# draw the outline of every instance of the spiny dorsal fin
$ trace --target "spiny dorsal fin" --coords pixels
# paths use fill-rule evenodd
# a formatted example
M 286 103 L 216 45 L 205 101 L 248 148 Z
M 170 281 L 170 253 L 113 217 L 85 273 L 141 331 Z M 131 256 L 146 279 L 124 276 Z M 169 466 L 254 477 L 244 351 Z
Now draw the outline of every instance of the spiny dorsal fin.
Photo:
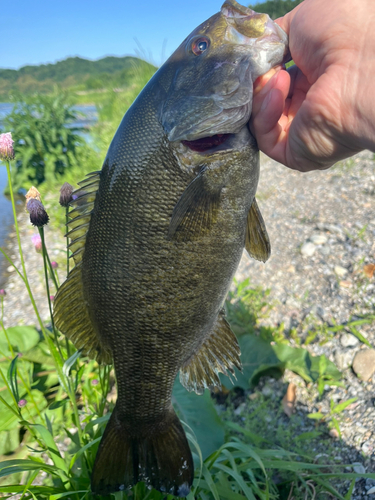
M 195 238 L 201 236 L 211 228 L 216 219 L 220 196 L 220 190 L 216 193 L 208 193 L 204 186 L 204 181 L 202 172 L 191 182 L 181 196 L 173 211 L 168 233 L 168 238 L 180 241 L 190 241 Z
M 83 292 L 81 263 L 88 230 L 100 179 L 100 171 L 88 175 L 86 179 L 79 183 L 80 188 L 72 193 L 75 198 L 71 203 L 72 208 L 68 214 L 70 219 L 67 225 L 68 232 L 66 236 L 70 238 L 69 248 L 72 252 L 75 266 L 66 280 L 59 289 L 54 300 L 54 318 L 57 328 L 73 342 L 77 349 L 82 349 L 83 354 L 95 359 L 100 363 L 108 364 L 112 362 L 112 356 L 109 347 L 105 346 L 92 325 Z
M 247 225 L 245 247 L 250 256 L 262 262 L 266 262 L 270 256 L 271 251 L 271 247 L 264 221 L 259 209 L 255 197 L 247 216 Z
M 67 279 L 58 290 L 54 302 L 54 320 L 58 329 L 71 340 L 77 349 L 82 349 L 83 354 L 95 359 L 100 363 L 108 364 L 112 362 L 112 357 L 110 349 L 100 340 L 91 322 L 83 293 L 81 270 L 81 264 L 77 264 L 69 274 Z
M 219 372 L 229 376 L 228 372 L 234 376 L 234 366 L 241 371 L 240 350 L 236 337 L 225 318 L 223 309 L 219 314 L 215 324 L 209 335 L 205 340 L 197 353 L 193 354 L 185 363 L 180 370 L 180 382 L 186 389 L 190 391 L 194 390 L 197 394 L 202 394 L 205 388 L 211 388 L 215 386 L 221 387 Z
M 85 244 L 87 231 L 88 231 L 90 221 L 100 180 L 100 171 L 87 174 L 86 178 L 78 183 L 80 187 L 72 193 L 74 199 L 69 205 L 73 208 L 69 211 L 68 215 L 70 219 L 67 225 L 67 232 L 66 236 L 70 239 L 69 248 L 72 252 L 74 261 L 76 265 L 82 260 L 83 252 L 79 252 L 78 250 L 83 249 Z

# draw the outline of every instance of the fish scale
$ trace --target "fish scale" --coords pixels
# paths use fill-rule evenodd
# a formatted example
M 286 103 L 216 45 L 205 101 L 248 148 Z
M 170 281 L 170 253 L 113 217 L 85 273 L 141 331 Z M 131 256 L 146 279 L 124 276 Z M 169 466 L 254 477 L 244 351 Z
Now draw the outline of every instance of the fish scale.
M 193 31 L 152 78 L 125 115 L 111 143 L 101 171 L 94 173 L 81 183 L 71 210 L 68 227 L 75 266 L 53 301 L 56 326 L 84 353 L 104 363 L 114 362 L 118 392 L 117 402 L 100 443 L 91 478 L 92 492 L 103 495 L 128 488 L 142 480 L 149 486 L 180 496 L 188 495 L 194 473 L 193 460 L 183 428 L 171 404 L 172 388 L 178 372 L 183 386 L 200 394 L 204 389 L 220 385 L 219 373 L 232 374 L 241 367 L 238 343 L 225 318 L 223 304 L 244 248 L 253 257 L 265 262 L 270 254 L 270 245 L 263 220 L 255 200 L 259 174 L 259 158 L 257 146 L 247 127 L 251 109 L 252 83 L 258 76 L 287 59 L 287 36 L 267 16 L 258 14 L 232 0 L 227 0 L 219 12 Z M 203 41 L 197 54 L 193 50 L 197 41 Z M 66 313 L 74 302 L 74 314 Z

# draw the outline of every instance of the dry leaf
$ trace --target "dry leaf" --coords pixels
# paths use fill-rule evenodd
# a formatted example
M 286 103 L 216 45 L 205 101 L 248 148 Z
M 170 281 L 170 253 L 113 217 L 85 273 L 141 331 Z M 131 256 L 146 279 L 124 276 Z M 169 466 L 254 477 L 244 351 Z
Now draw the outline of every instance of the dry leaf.
M 364 266 L 363 271 L 366 276 L 371 279 L 373 277 L 375 269 L 375 264 L 368 264 Z
M 282 407 L 285 414 L 289 417 L 293 414 L 296 398 L 296 386 L 294 383 L 290 382 L 287 389 L 286 393 L 284 396 L 282 400 Z

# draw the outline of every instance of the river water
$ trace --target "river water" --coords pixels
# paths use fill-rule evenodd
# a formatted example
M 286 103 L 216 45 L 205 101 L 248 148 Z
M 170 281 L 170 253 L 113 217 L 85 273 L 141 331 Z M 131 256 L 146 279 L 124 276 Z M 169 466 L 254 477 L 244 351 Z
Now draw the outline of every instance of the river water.
M 12 206 L 9 197 L 5 196 L 4 192 L 7 182 L 7 173 L 5 164 L 0 162 L 0 247 L 4 248 L 5 243 L 13 229 L 13 221 Z M 98 119 L 96 106 L 90 105 L 80 105 L 73 108 L 79 113 L 78 120 L 71 125 L 81 128 L 80 135 L 84 137 L 88 143 L 91 139 L 89 129 Z M 0 103 L 0 132 L 7 132 L 7 130 L 3 130 L 3 119 L 13 110 L 13 103 Z M 0 253 L 0 289 L 4 288 L 6 279 L 4 273 L 9 264 Z M 20 207 L 25 201 L 18 198 L 17 203 Z

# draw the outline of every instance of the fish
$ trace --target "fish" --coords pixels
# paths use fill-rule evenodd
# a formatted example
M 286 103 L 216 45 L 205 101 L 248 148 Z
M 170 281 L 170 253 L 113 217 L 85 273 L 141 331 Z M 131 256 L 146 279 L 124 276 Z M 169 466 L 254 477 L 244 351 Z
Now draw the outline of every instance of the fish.
M 259 14 L 233 0 L 226 0 L 219 11 L 195 29 L 157 71 L 125 114 L 110 145 L 101 170 L 90 174 L 80 183 L 70 210 L 67 236 L 75 265 L 58 291 L 54 303 L 54 323 L 83 354 L 105 364 L 114 364 L 118 394 L 117 402 L 100 442 L 91 477 L 91 492 L 103 495 L 127 489 L 140 481 L 160 491 L 184 497 L 189 493 L 194 477 L 193 459 L 184 430 L 171 402 L 173 384 L 177 374 L 186 390 L 201 394 L 205 389 L 220 386 L 219 373 L 234 374 L 235 368 L 241 369 L 240 349 L 225 317 L 224 302 L 244 248 L 255 259 L 266 261 L 270 254 L 270 241 L 255 198 L 259 175 L 259 150 L 248 126 L 252 105 L 253 83 L 255 79 L 288 59 L 288 35 L 265 14 Z

